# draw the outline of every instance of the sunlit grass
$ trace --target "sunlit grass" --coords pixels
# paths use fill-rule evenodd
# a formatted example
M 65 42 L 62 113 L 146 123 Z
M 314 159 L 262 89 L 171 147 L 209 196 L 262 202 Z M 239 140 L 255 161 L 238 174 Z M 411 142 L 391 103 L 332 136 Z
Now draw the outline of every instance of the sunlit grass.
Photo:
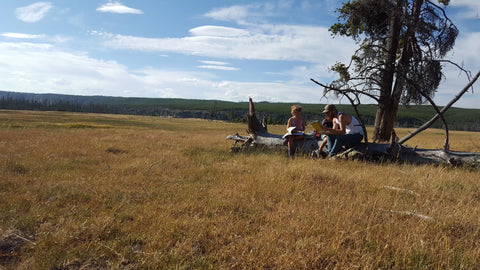
M 304 156 L 289 161 L 284 153 L 270 152 L 230 153 L 232 142 L 224 140 L 226 136 L 246 129 L 245 125 L 213 121 L 151 117 L 40 112 L 21 112 L 1 111 L 0 117 L 0 235 L 4 244 L 17 235 L 28 240 L 20 241 L 9 252 L 2 250 L 0 266 L 23 269 L 86 268 L 182 269 L 203 268 L 360 269 L 473 269 L 480 268 L 479 224 L 480 194 L 478 170 L 440 166 L 416 166 L 396 164 L 370 164 L 348 161 L 311 160 Z M 451 149 L 461 151 L 478 151 L 479 133 L 457 132 L 451 131 Z M 428 130 L 407 143 L 424 148 L 441 148 L 444 138 L 442 130 Z M 272 133 L 283 134 L 285 126 L 273 126 L 268 128 Z M 80 123 L 83 128 L 71 128 L 72 123 Z M 408 130 L 397 130 L 398 135 L 407 134 Z

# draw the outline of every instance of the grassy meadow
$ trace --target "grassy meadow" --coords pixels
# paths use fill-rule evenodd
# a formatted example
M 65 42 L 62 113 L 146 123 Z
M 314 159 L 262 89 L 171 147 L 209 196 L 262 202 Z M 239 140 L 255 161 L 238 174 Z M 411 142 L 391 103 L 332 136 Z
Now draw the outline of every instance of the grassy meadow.
M 287 159 L 285 153 L 271 152 L 230 153 L 232 142 L 225 139 L 227 135 L 238 133 L 245 136 L 246 125 L 214 121 L 137 116 L 18 111 L 0 111 L 0 269 L 480 269 L 480 175 L 478 170 L 429 165 L 371 164 L 355 161 L 327 160 L 312 160 L 307 157 Z M 451 150 L 480 152 L 480 133 L 451 131 Z M 427 130 L 406 143 L 423 148 L 442 148 L 444 137 L 443 130 Z M 271 126 L 269 132 L 283 134 L 285 126 Z M 398 128 L 397 133 L 401 139 L 409 130 Z

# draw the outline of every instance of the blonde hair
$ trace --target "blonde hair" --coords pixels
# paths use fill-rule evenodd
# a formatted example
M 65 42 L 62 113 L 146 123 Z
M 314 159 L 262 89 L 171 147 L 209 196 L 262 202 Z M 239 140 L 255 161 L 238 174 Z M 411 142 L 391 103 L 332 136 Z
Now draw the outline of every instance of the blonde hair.
M 302 107 L 298 105 L 295 105 L 291 106 L 291 113 L 293 114 L 295 110 L 300 110 L 301 112 L 302 108 Z

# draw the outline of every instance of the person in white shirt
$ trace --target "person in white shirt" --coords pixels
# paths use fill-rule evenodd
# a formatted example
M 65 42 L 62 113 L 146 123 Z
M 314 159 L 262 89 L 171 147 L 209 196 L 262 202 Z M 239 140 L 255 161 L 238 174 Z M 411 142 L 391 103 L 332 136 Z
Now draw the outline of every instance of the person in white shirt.
M 364 136 L 363 129 L 358 120 L 353 116 L 347 113 L 339 112 L 333 104 L 329 104 L 325 106 L 323 113 L 325 113 L 327 117 L 333 118 L 334 123 L 332 128 L 326 128 L 323 133 L 327 135 L 327 141 L 328 155 L 331 157 L 336 155 L 342 148 L 342 146 L 346 146 L 351 147 L 361 142 Z

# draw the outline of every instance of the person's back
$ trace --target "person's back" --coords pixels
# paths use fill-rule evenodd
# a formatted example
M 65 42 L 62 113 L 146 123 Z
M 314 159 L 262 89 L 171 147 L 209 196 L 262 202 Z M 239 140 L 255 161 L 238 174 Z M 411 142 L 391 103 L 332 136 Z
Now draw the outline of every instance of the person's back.
M 286 126 L 291 127 L 295 127 L 295 130 L 296 132 L 301 131 L 305 131 L 305 121 L 303 117 L 298 118 L 294 116 L 292 116 L 289 120 L 289 124 Z

